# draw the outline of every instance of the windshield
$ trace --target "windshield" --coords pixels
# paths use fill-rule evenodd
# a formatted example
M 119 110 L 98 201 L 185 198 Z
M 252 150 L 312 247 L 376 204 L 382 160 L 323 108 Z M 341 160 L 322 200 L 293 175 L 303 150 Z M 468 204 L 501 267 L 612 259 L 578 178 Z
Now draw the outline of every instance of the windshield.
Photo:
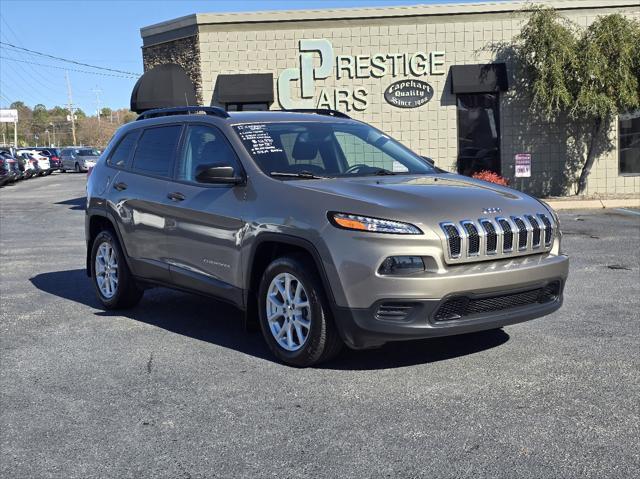
M 431 174 L 437 171 L 420 157 L 393 139 L 370 126 L 357 123 L 283 122 L 281 123 L 268 123 L 235 125 L 234 128 L 248 152 L 261 169 L 267 174 L 282 173 L 293 175 L 303 173 L 326 177 L 379 175 L 386 174 Z

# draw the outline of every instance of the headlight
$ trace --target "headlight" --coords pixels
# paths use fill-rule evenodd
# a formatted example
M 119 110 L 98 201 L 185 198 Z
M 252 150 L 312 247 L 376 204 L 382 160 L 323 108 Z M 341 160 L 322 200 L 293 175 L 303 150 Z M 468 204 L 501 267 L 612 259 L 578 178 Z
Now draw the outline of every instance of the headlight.
M 414 225 L 397 221 L 368 217 L 343 213 L 337 213 L 333 212 L 328 214 L 328 218 L 333 225 L 339 228 L 351 230 L 365 231 L 381 233 L 416 235 L 422 234 L 422 231 Z

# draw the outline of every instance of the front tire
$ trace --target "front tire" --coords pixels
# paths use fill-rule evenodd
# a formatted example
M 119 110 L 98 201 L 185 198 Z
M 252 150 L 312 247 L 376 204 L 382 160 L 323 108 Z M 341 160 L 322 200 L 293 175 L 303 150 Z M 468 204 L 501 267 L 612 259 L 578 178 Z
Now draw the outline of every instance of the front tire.
M 123 253 L 115 234 L 109 230 L 102 230 L 93 241 L 91 256 L 91 276 L 97 298 L 106 309 L 120 309 L 132 307 L 138 303 L 143 295 L 143 291 L 136 284 L 127 264 Z
M 343 345 L 331 315 L 325 293 L 313 263 L 300 256 L 286 256 L 274 260 L 266 269 L 260 282 L 259 295 L 259 311 L 260 325 L 267 344 L 277 358 L 287 364 L 299 367 L 305 367 L 317 364 L 330 359 L 339 353 Z

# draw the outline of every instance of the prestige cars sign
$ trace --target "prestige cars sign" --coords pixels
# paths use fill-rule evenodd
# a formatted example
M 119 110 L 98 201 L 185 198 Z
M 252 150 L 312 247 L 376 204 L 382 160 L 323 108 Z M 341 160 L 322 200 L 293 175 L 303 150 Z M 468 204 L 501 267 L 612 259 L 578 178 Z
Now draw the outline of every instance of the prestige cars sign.
M 429 101 L 433 96 L 433 88 L 429 83 L 419 80 L 412 79 L 397 81 L 388 86 L 384 92 L 384 97 L 387 102 L 392 105 L 401 108 L 415 108 L 423 105 Z
M 402 108 L 413 108 L 418 107 L 429 101 L 433 95 L 433 88 L 429 83 L 419 80 L 420 77 L 445 75 L 445 51 L 381 52 L 353 55 L 336 55 L 332 44 L 328 39 L 301 39 L 299 42 L 298 67 L 286 68 L 279 73 L 277 83 L 277 94 L 280 105 L 283 109 L 302 109 L 327 108 L 348 111 L 365 111 L 369 105 L 371 78 L 386 83 L 387 79 L 398 80 L 384 89 L 385 100 L 391 105 Z M 328 80 L 336 83 L 334 87 L 317 84 L 320 81 Z

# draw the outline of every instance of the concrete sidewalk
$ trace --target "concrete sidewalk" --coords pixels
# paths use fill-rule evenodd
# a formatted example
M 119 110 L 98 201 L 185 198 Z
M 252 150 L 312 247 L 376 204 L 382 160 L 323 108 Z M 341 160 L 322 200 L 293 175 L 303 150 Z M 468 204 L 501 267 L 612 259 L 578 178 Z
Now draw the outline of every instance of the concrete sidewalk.
M 633 208 L 640 209 L 640 198 L 619 198 L 605 199 L 591 198 L 587 199 L 573 198 L 556 198 L 542 199 L 555 210 L 597 209 L 608 208 Z

